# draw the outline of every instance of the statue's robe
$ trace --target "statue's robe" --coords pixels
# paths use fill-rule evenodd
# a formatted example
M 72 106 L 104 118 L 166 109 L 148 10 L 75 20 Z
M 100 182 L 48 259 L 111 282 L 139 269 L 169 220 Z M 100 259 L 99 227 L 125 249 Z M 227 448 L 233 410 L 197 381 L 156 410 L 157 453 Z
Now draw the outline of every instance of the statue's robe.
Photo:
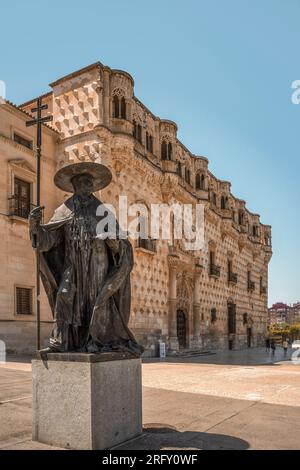
M 130 285 L 130 272 L 133 266 L 133 256 L 131 244 L 127 239 L 119 239 L 119 228 L 115 219 L 117 240 L 103 239 L 96 229 L 98 223 L 108 214 L 97 215 L 97 209 L 102 203 L 93 195 L 84 201 L 75 195 L 67 200 L 56 210 L 51 220 L 46 224 L 41 224 L 38 231 L 39 245 L 41 256 L 41 276 L 54 318 L 54 326 L 50 341 L 51 347 L 61 351 L 88 351 L 92 352 L 103 351 L 127 350 L 140 354 L 144 348 L 138 345 L 128 326 L 131 296 Z M 31 229 L 30 234 L 33 246 L 36 247 L 37 237 Z

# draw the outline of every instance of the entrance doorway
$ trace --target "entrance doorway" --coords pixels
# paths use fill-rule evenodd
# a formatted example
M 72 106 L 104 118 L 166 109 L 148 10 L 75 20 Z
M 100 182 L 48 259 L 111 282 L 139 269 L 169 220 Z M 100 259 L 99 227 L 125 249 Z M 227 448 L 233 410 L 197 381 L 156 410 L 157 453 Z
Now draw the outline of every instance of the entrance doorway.
M 228 304 L 228 337 L 229 335 L 228 343 L 228 347 L 231 351 L 234 347 L 234 339 L 236 331 L 236 306 L 234 303 L 230 302 Z
M 178 343 L 180 348 L 185 348 L 186 346 L 186 318 L 185 314 L 182 310 L 178 310 L 177 313 L 177 333 Z
M 251 347 L 252 337 L 252 329 L 253 328 L 249 327 L 247 329 L 247 347 L 249 348 Z

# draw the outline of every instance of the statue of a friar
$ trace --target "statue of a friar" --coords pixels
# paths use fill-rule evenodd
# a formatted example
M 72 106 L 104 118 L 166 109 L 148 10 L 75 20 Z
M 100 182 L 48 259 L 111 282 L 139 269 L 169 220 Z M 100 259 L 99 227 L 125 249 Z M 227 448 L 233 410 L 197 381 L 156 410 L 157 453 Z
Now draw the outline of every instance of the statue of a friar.
M 133 252 L 129 240 L 120 236 L 118 225 L 115 219 L 116 233 L 114 238 L 105 238 L 106 226 L 99 234 L 99 224 L 109 211 L 99 210 L 105 208 L 100 200 L 95 197 L 93 193 L 107 186 L 111 180 L 111 171 L 100 163 L 86 162 L 65 166 L 56 173 L 53 181 L 62 191 L 75 193 L 55 210 L 53 217 L 47 224 L 40 224 L 43 209 L 39 207 L 32 210 L 29 217 L 30 235 L 34 249 L 38 244 L 41 255 L 41 276 L 54 318 L 54 326 L 48 347 L 44 352 L 65 352 L 70 351 L 91 352 L 128 351 L 138 355 L 144 350 L 136 341 L 128 326 L 131 296 L 130 285 L 130 275 L 133 265 Z

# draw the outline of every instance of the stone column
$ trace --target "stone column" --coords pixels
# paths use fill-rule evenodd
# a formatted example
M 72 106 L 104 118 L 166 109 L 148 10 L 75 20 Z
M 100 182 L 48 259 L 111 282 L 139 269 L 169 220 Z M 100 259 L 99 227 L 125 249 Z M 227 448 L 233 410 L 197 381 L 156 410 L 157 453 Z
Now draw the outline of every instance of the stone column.
M 103 117 L 104 125 L 109 126 L 110 120 L 110 75 L 108 70 L 104 69 L 103 74 Z
M 101 125 L 104 123 L 104 119 L 103 117 L 104 113 L 103 98 L 103 86 L 101 85 L 100 87 L 100 84 L 97 88 L 98 100 L 99 111 L 98 109 L 99 117 L 99 125 Z
M 168 261 L 169 265 L 169 349 L 172 351 L 178 351 L 179 347 L 177 335 L 177 285 L 176 278 L 177 272 L 178 256 L 174 255 L 169 255 Z
M 125 100 L 126 104 L 126 116 L 127 120 L 131 122 L 132 120 L 132 104 L 131 99 L 126 98 L 128 99 Z

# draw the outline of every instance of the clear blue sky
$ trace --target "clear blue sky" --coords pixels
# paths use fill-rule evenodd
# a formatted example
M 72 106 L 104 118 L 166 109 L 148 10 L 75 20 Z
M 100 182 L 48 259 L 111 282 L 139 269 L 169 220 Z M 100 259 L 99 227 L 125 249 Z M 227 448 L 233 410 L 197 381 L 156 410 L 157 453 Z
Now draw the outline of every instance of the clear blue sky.
M 0 38 L 1 42 L 0 79 L 6 81 L 8 98 L 17 104 L 48 91 L 47 83 L 98 60 L 112 67 L 127 70 L 135 78 L 135 93 L 156 115 L 176 121 L 179 127 L 178 136 L 193 153 L 207 156 L 210 161 L 210 168 L 217 177 L 231 181 L 233 194 L 246 200 L 250 210 L 260 213 L 262 222 L 273 225 L 273 258 L 270 264 L 270 304 L 276 301 L 292 302 L 300 300 L 299 281 L 300 257 L 299 226 L 299 194 L 300 106 L 291 103 L 291 82 L 300 78 L 299 54 L 300 34 L 300 1 L 296 0 L 140 0 L 95 0 L 75 1 L 13 0 L 1 3 Z

